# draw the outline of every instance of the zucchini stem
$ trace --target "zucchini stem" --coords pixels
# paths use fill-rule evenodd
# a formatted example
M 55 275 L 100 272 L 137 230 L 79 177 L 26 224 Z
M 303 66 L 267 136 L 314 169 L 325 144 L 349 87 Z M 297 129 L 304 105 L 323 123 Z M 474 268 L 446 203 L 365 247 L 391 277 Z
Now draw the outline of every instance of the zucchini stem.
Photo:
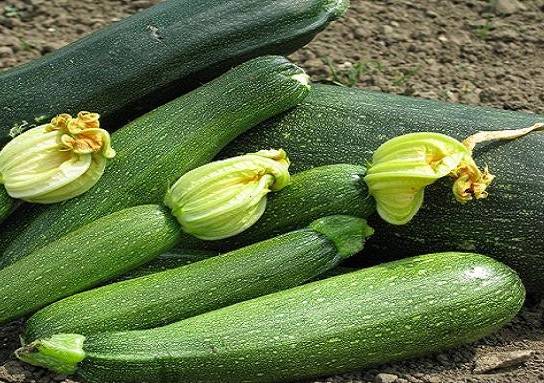
M 77 369 L 77 365 L 86 358 L 83 350 L 84 336 L 75 334 L 59 334 L 47 339 L 39 339 L 16 350 L 15 354 L 17 358 L 32 365 L 46 368 L 61 374 L 73 374 Z
M 543 130 L 544 128 L 544 123 L 536 123 L 528 128 L 512 129 L 508 130 L 492 131 L 481 131 L 474 134 L 470 136 L 463 140 L 463 144 L 471 151 L 474 149 L 477 144 L 493 140 L 506 140 L 518 138 L 528 134 L 534 131 Z
M 373 229 L 368 225 L 366 220 L 350 216 L 342 215 L 336 215 L 321 218 L 312 222 L 309 226 L 311 229 L 327 237 L 335 246 L 339 255 L 343 258 L 347 258 L 357 253 L 363 249 L 366 239 L 375 233 Z

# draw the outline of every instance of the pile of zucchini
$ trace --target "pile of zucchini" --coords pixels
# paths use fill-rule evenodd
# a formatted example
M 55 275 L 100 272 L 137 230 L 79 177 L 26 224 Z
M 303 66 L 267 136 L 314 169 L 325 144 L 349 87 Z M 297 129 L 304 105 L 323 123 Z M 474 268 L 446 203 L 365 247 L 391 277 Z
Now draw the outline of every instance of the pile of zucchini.
M 340 373 L 434 352 L 482 338 L 505 325 L 520 311 L 526 292 L 541 294 L 544 268 L 544 134 L 534 132 L 544 126 L 543 116 L 434 102 L 334 86 L 311 85 L 304 71 L 281 56 L 262 55 L 294 51 L 347 9 L 346 0 L 204 1 L 169 0 L 30 64 L 0 75 L 7 109 L 0 119 L 0 132 L 6 143 L 0 160 L 0 222 L 0 324 L 27 316 L 21 347 L 14 353 L 20 360 L 64 374 L 77 374 L 87 382 L 203 383 L 284 382 Z M 47 173 L 30 161 L 27 168 L 13 167 L 14 136 L 37 124 L 49 134 L 62 124 L 61 145 L 78 145 L 78 155 L 102 140 L 97 126 L 83 127 L 65 117 L 81 110 L 93 110 L 104 116 L 101 127 L 110 131 L 115 152 L 91 185 L 82 186 L 86 176 L 62 184 L 71 194 L 58 203 L 38 204 L 34 197 L 21 201 L 10 194 L 9 181 L 40 191 L 59 178 L 65 166 L 52 160 Z M 34 130 L 16 139 L 28 158 L 55 147 L 37 143 Z M 507 140 L 480 144 L 481 131 L 493 131 L 482 136 Z M 487 164 L 490 170 L 478 168 L 475 162 Z

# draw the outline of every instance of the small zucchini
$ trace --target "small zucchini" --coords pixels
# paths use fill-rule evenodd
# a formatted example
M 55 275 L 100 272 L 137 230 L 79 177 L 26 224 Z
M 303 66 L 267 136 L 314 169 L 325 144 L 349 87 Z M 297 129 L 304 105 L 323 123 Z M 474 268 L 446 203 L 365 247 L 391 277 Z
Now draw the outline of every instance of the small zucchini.
M 333 268 L 340 262 L 361 250 L 366 237 L 372 233 L 364 220 L 348 216 L 328 216 L 313 222 L 306 228 L 290 232 L 225 254 L 188 265 L 138 278 L 112 284 L 78 294 L 55 303 L 34 314 L 26 324 L 25 340 L 30 341 L 60 333 L 75 333 L 87 335 L 101 332 L 153 328 L 256 297 L 302 284 Z
M 243 302 L 197 316 L 163 327 L 147 330 L 100 333 L 86 337 L 75 334 L 61 334 L 38 340 L 16 351 L 18 358 L 30 363 L 48 367 L 62 373 L 76 373 L 88 382 L 105 383 L 143 382 L 148 383 L 176 382 L 191 383 L 251 383 L 292 381 L 350 371 L 395 360 L 419 356 L 474 341 L 493 332 L 511 320 L 519 310 L 524 300 L 525 291 L 517 274 L 505 265 L 484 256 L 465 253 L 437 253 L 397 261 L 326 279 Z

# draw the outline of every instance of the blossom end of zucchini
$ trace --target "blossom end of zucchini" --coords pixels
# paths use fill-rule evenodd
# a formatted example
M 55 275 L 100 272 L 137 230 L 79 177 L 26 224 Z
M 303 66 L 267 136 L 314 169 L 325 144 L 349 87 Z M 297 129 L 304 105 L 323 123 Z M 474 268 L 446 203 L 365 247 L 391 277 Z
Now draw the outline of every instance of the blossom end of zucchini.
M 86 358 L 83 350 L 84 336 L 75 334 L 59 334 L 47 339 L 40 339 L 22 347 L 15 351 L 16 357 L 22 361 L 32 365 L 46 368 L 61 374 L 73 374 L 77 369 L 77 365 Z
M 111 139 L 109 133 L 105 130 L 100 128 L 99 115 L 95 113 L 80 112 L 76 118 L 66 114 L 59 115 L 52 119 L 50 123 L 31 129 L 16 137 L 5 146 L 0 153 L 0 173 L 7 192 L 11 197 L 24 200 L 28 202 L 47 204 L 55 203 L 75 197 L 87 191 L 98 182 L 104 171 L 106 160 L 115 157 L 115 152 L 111 146 Z
M 290 176 L 288 170 L 290 163 L 285 151 L 270 149 L 210 163 L 193 170 L 182 176 L 169 190 L 166 194 L 164 202 L 170 208 L 185 232 L 201 239 L 208 240 L 217 240 L 227 238 L 238 234 L 253 225 L 264 213 L 268 193 L 280 190 L 290 184 Z

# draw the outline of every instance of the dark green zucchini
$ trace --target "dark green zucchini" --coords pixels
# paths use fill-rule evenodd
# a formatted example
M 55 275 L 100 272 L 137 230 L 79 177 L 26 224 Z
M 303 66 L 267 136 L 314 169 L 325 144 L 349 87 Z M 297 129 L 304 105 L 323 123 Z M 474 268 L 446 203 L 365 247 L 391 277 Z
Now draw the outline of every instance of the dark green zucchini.
M 480 164 L 487 164 L 496 178 L 489 189 L 489 198 L 473 202 L 469 208 L 458 204 L 451 195 L 451 184 L 447 181 L 435 184 L 428 189 L 423 207 L 409 225 L 399 226 L 388 225 L 377 218 L 370 221 L 376 232 L 365 249 L 376 255 L 365 259 L 378 259 L 380 254 L 398 258 L 430 251 L 446 251 L 450 250 L 473 251 L 490 255 L 504 262 L 519 272 L 528 290 L 534 292 L 544 292 L 542 277 L 544 270 L 544 137 L 544 133 L 536 132 L 512 141 L 493 142 L 476 147 L 475 158 Z M 229 156 L 239 152 L 250 152 L 264 143 L 273 147 L 281 147 L 289 153 L 293 172 L 305 170 L 315 166 L 341 162 L 364 164 L 371 159 L 372 152 L 387 139 L 403 134 L 418 131 L 440 132 L 462 139 L 477 131 L 522 128 L 544 121 L 544 116 L 479 107 L 466 106 L 335 86 L 315 85 L 311 95 L 296 109 L 270 121 L 236 140 L 222 152 L 220 156 Z
M 108 163 L 104 174 L 97 184 L 85 194 L 62 203 L 43 207 L 21 207 L 6 220 L 0 236 L 0 249 L 6 249 L 0 260 L 0 267 L 4 267 L 73 230 L 100 217 L 125 208 L 142 204 L 162 202 L 165 192 L 171 184 L 186 172 L 208 162 L 230 141 L 243 132 L 272 116 L 298 104 L 310 91 L 303 71 L 282 57 L 266 56 L 245 63 L 192 92 L 158 108 L 127 125 L 112 135 L 112 141 L 117 153 L 116 157 Z
M 395 360 L 415 357 L 474 341 L 493 332 L 511 320 L 519 310 L 524 300 L 524 288 L 517 274 L 505 265 L 481 255 L 462 253 L 438 253 L 389 263 L 300 286 L 203 314 L 160 328 L 140 331 L 114 332 L 91 335 L 85 338 L 79 335 L 60 335 L 37 341 L 17 351 L 19 359 L 67 373 L 76 373 L 89 382 L 104 383 L 142 382 L 149 383 L 175 382 L 194 383 L 284 382 L 351 371 Z
M 123 210 L 101 218 L 70 233 L 30 254 L 12 265 L 0 270 L 0 324 L 27 314 L 58 300 L 110 280 L 151 260 L 174 246 L 180 238 L 180 228 L 176 220 L 167 209 L 158 205 L 142 205 Z
M 34 314 L 26 324 L 25 342 L 61 333 L 75 333 L 86 335 L 102 332 L 154 328 L 239 302 L 302 284 L 333 268 L 340 262 L 361 250 L 365 240 L 372 232 L 363 219 L 346 216 L 329 216 L 315 221 L 306 228 L 294 231 L 215 257 L 170 270 L 126 281 L 112 284 L 78 294 L 55 303 Z
M 288 54 L 303 46 L 330 22 L 341 16 L 347 8 L 348 0 L 244 0 L 169 0 L 127 18 L 39 59 L 0 74 L 0 104 L 2 108 L 0 115 L 0 143 L 35 124 L 48 120 L 60 113 L 75 114 L 82 110 L 96 111 L 102 115 L 103 125 L 111 130 L 220 74 L 232 66 L 262 54 Z
M 331 215 L 346 214 L 364 218 L 370 216 L 375 210 L 375 202 L 369 194 L 365 183 L 362 179 L 366 171 L 365 167 L 359 165 L 341 164 L 336 164 L 316 168 L 293 175 L 289 186 L 282 191 L 268 195 L 267 209 L 257 222 L 239 235 L 218 241 L 203 241 L 193 237 L 184 238 L 183 246 L 192 249 L 205 249 L 217 251 L 228 251 L 296 229 L 304 227 L 320 217 Z

